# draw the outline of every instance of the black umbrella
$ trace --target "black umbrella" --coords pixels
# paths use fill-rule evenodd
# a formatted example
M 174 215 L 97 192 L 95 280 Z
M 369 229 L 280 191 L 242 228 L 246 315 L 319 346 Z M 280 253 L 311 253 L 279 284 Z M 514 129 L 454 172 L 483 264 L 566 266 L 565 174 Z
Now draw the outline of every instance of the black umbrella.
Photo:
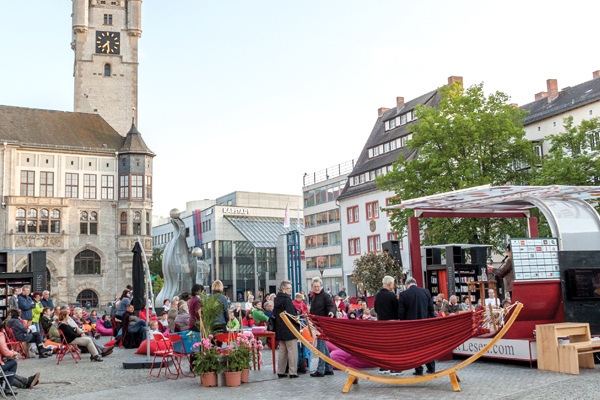
M 144 263 L 142 257 L 142 249 L 138 241 L 136 242 L 133 249 L 132 275 L 133 297 L 132 302 L 135 311 L 139 311 L 145 307 L 145 278 Z

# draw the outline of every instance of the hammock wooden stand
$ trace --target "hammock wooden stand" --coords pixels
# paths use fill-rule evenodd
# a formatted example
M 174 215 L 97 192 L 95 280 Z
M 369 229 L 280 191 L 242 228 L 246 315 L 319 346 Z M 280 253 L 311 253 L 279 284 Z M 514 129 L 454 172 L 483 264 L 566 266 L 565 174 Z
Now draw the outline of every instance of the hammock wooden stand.
M 496 344 L 510 328 L 520 312 L 523 306 L 521 303 L 517 303 L 515 309 L 511 314 L 510 318 L 506 321 L 503 327 L 486 346 L 481 349 L 476 353 L 454 366 L 438 372 L 421 376 L 407 377 L 394 377 L 371 374 L 363 371 L 348 367 L 326 356 L 301 335 L 285 313 L 280 314 L 285 324 L 295 336 L 317 356 L 341 371 L 349 375 L 348 379 L 345 384 L 342 390 L 343 393 L 348 393 L 354 381 L 358 378 L 376 382 L 395 385 L 414 384 L 429 381 L 443 377 L 448 375 L 454 391 L 459 392 L 460 388 L 459 384 L 460 380 L 456 372 L 469 365 L 478 359 Z

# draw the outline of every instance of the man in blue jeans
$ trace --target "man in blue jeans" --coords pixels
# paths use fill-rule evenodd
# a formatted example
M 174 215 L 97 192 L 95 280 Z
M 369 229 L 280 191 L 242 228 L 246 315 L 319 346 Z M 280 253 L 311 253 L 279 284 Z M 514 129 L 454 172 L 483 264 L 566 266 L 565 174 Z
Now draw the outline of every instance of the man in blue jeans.
M 335 317 L 336 307 L 330 295 L 323 290 L 322 281 L 320 278 L 316 277 L 312 279 L 312 292 L 310 314 L 321 316 L 328 316 L 332 318 Z M 318 366 L 316 371 L 310 374 L 311 377 L 323 377 L 326 375 L 333 375 L 333 369 L 332 365 L 319 358 Z M 326 356 L 330 355 L 324 340 L 317 338 L 317 349 Z

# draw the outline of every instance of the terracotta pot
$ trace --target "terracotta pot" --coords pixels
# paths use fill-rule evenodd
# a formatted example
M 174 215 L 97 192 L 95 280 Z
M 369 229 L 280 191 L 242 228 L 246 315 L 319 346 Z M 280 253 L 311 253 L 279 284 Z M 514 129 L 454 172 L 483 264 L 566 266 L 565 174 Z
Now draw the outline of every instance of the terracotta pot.
M 236 371 L 234 372 L 225 372 L 225 380 L 226 386 L 230 387 L 239 386 L 241 385 L 241 379 L 242 371 Z
M 217 376 L 215 371 L 211 372 L 205 373 L 201 375 L 201 383 L 203 387 L 213 387 L 217 386 Z
M 249 369 L 245 369 L 242 371 L 241 378 L 241 382 L 244 383 L 248 383 L 249 381 Z

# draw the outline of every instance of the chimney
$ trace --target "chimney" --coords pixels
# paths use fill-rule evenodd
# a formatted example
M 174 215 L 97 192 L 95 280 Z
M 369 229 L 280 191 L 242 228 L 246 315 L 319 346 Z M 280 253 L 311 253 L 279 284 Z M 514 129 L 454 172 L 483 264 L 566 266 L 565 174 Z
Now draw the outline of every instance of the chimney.
M 548 93 L 546 92 L 540 92 L 536 94 L 535 95 L 535 101 L 539 100 L 548 96 Z
M 397 111 L 400 111 L 404 106 L 404 98 L 402 97 L 398 97 L 396 98 L 397 104 Z
M 599 78 L 600 76 L 600 70 L 596 70 L 598 71 L 594 71 L 593 74 L 593 79 Z
M 385 112 L 389 110 L 389 108 L 382 107 L 378 109 L 378 117 L 381 117 Z
M 558 97 L 558 87 L 557 80 L 555 79 L 548 79 L 547 82 L 548 101 L 551 101 Z
M 463 78 L 459 76 L 450 76 L 448 79 L 448 85 L 450 85 L 456 82 L 459 82 L 462 86 L 463 80 Z

